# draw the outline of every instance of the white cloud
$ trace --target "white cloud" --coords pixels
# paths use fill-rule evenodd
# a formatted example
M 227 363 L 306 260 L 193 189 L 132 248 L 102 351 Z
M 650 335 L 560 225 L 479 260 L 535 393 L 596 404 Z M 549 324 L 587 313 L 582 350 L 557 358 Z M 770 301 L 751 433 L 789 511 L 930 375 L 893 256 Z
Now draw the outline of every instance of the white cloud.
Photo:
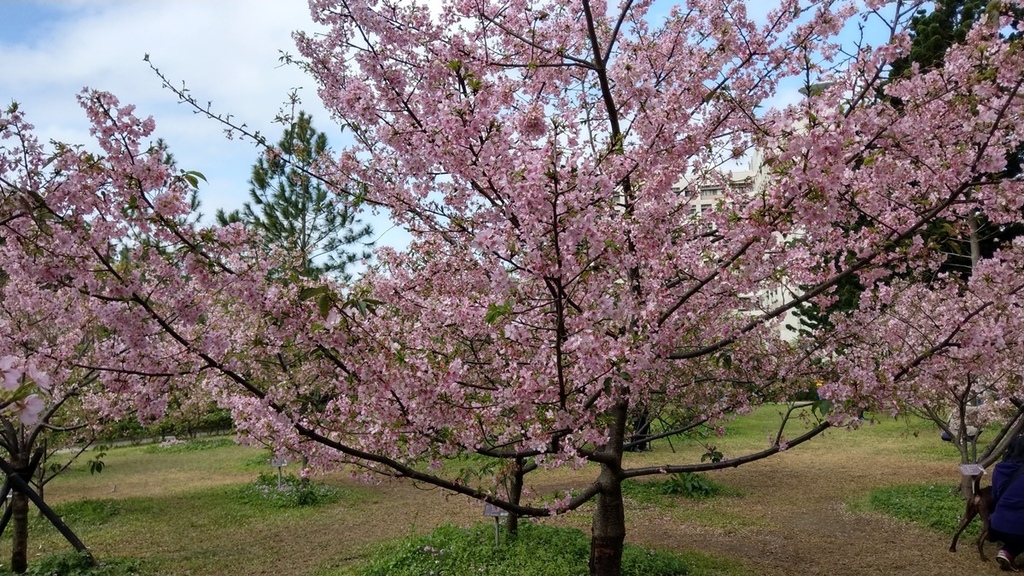
M 135 103 L 138 115 L 155 117 L 158 136 L 165 138 L 182 169 L 203 171 L 210 182 L 201 189 L 204 213 L 211 214 L 218 208 L 235 208 L 248 199 L 248 176 L 258 152 L 251 143 L 227 140 L 219 124 L 194 113 L 165 88 L 143 60 L 145 53 L 176 86 L 183 82 L 200 102 L 212 101 L 214 112 L 227 113 L 274 141 L 283 129 L 272 121 L 292 88 L 301 88 L 302 108 L 314 115 L 318 129 L 327 132 L 335 148 L 345 143 L 316 96 L 315 82 L 294 66 L 281 66 L 280 51 L 295 53 L 292 31 L 312 29 L 307 5 L 303 0 L 133 1 L 101 1 L 22 4 L 23 29 L 0 28 L 0 105 L 16 99 L 41 138 L 78 143 L 89 142 L 88 124 L 74 97 L 84 86 L 113 92 L 123 103 Z M 372 221 L 378 234 L 390 228 L 390 221 Z M 388 233 L 391 237 L 401 236 L 400 231 Z M 0 20 L 5 8 L 0 3 Z

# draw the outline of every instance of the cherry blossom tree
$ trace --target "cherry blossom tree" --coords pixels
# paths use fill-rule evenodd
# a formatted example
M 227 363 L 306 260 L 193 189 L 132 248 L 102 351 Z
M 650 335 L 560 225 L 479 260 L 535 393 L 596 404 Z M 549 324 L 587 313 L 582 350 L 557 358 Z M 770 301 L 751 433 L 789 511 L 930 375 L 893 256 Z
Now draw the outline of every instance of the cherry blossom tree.
M 57 434 L 69 435 L 74 430 L 86 430 L 89 425 L 100 421 L 95 414 L 82 409 L 81 396 L 85 396 L 96 379 L 96 373 L 77 374 L 49 369 L 44 373 L 39 364 L 49 364 L 49 358 L 37 353 L 28 354 L 30 360 L 23 360 L 26 351 L 22 348 L 21 354 L 4 356 L 0 361 L 10 391 L 10 379 L 18 380 L 13 396 L 18 396 L 17 388 L 31 388 L 35 391 L 10 405 L 14 410 L 0 412 L 0 448 L 5 480 L 0 491 L 0 501 L 8 502 L 0 519 L 0 534 L 10 525 L 12 529 L 11 569 L 19 574 L 27 569 L 28 545 L 29 502 L 32 498 L 49 519 L 57 516 L 43 504 L 43 486 L 57 474 L 65 470 L 74 458 L 80 455 L 85 448 L 78 449 L 64 465 L 46 470 L 45 460 L 59 444 L 48 442 Z M 2 321 L 3 333 L 25 341 L 26 327 L 31 334 L 31 327 Z M 74 533 L 58 517 L 55 525 L 78 550 L 88 552 Z M 24 371 L 19 374 L 19 363 Z
M 590 574 L 619 574 L 626 526 L 621 484 L 627 478 L 743 465 L 805 442 L 866 404 L 912 394 L 902 373 L 925 366 L 934 348 L 872 321 L 860 330 L 878 330 L 891 353 L 858 359 L 829 353 L 856 332 L 824 329 L 798 347 L 778 338 L 785 313 L 806 301 L 826 306 L 843 281 L 854 277 L 881 306 L 904 295 L 955 309 L 950 291 L 891 283 L 892 270 L 923 277 L 942 263 L 919 233 L 936 219 L 959 220 L 981 208 L 994 223 L 1018 219 L 1024 183 L 998 176 L 1020 141 L 1024 63 L 998 32 L 1021 24 L 996 10 L 947 53 L 942 70 L 912 70 L 888 82 L 887 67 L 909 47 L 906 26 L 918 3 L 785 1 L 759 19 L 739 0 L 693 0 L 662 14 L 649 2 L 511 3 L 457 1 L 433 8 L 411 2 L 310 2 L 323 34 L 297 36 L 299 49 L 327 107 L 352 129 L 357 142 L 317 176 L 338 190 L 359 185 L 369 204 L 387 208 L 415 237 L 408 250 L 378 249 L 378 265 L 353 285 L 324 280 L 269 281 L 280 261 L 238 226 L 202 229 L 187 219 L 195 176 L 161 162 L 159 150 L 146 144 L 155 124 L 101 91 L 81 94 L 100 149 L 14 145 L 0 155 L 4 195 L 19 208 L 3 219 L 4 270 L 81 298 L 110 336 L 109 388 L 131 393 L 155 412 L 182 381 L 168 375 L 190 374 L 188 388 L 231 407 L 239 432 L 307 455 L 313 467 L 351 466 L 421 481 L 529 516 L 565 513 L 594 500 Z M 654 465 L 624 457 L 631 408 L 666 398 L 711 423 L 804 388 L 811 374 L 824 368 L 833 374 L 820 390 L 838 409 L 789 440 L 781 429 L 763 451 L 710 462 L 667 461 Z M 441 465 L 445 459 L 472 456 L 492 459 L 495 476 L 514 479 L 527 466 L 589 466 L 590 481 L 551 501 L 472 481 Z M 755 149 L 764 167 L 754 192 L 730 189 L 714 211 L 691 217 L 688 203 L 701 182 L 723 180 L 723 164 Z M 844 26 L 867 22 L 888 27 L 885 41 L 844 45 L 837 36 Z M 1002 292 L 1019 277 L 1017 259 L 993 261 L 979 277 Z M 981 311 L 1000 309 L 995 301 L 939 318 L 949 334 L 964 334 Z M 768 105 L 793 79 L 823 83 L 794 105 Z M 31 130 L 17 112 L 0 119 L 4 138 Z M 1004 326 L 1020 321 L 1007 306 Z M 997 324 L 977 335 L 998 338 Z M 820 254 L 845 254 L 824 265 Z
M 0 519 L 0 534 L 10 525 L 12 529 L 11 569 L 19 574 L 27 569 L 29 505 L 31 499 L 76 549 L 88 553 L 81 541 L 45 504 L 42 497 L 43 486 L 85 450 L 80 448 L 65 465 L 47 469 L 45 460 L 59 444 L 55 439 L 59 434 L 67 437 L 76 432 L 79 439 L 86 437 L 90 427 L 103 421 L 89 405 L 97 400 L 90 392 L 106 398 L 110 396 L 97 383 L 97 372 L 71 367 L 69 360 L 87 357 L 88 344 L 83 344 L 82 333 L 66 323 L 73 314 L 48 315 L 45 305 L 34 306 L 30 311 L 24 308 L 28 303 L 14 286 L 15 282 L 6 281 L 0 302 L 0 346 L 4 355 L 0 358 L 0 367 L 3 371 L 6 409 L 0 411 L 0 466 L 5 478 L 0 493 L 0 501 L 8 502 Z M 77 350 L 77 355 L 67 353 L 69 347 Z
M 4 377 L 0 403 L 0 467 L 4 477 L 0 500 L 9 502 L 0 518 L 0 532 L 13 527 L 11 570 L 20 573 L 27 569 L 29 502 L 33 503 L 79 552 L 90 554 L 79 538 L 43 500 L 43 486 L 82 455 L 105 424 L 124 417 L 150 418 L 160 410 L 160 398 L 152 398 L 146 391 L 159 386 L 160 377 L 147 370 L 145 383 L 131 378 L 139 372 L 117 365 L 124 351 L 124 338 L 110 338 L 103 317 L 110 304 L 82 298 L 82 289 L 65 284 L 71 277 L 40 277 L 39 272 L 53 262 L 31 245 L 60 226 L 65 215 L 36 209 L 33 196 L 39 191 L 63 186 L 61 168 L 48 172 L 32 162 L 57 163 L 62 155 L 73 155 L 78 152 L 61 146 L 44 160 L 40 155 L 42 149 L 14 104 L 0 123 L 4 173 L 0 177 L 0 213 L 6 233 L 0 247 L 3 254 L 0 270 L 0 368 Z M 111 263 L 120 274 L 132 266 L 120 254 Z M 59 462 L 48 462 L 58 448 L 72 448 Z M 170 165 L 161 142 L 153 148 Z M 16 168 L 6 161 L 12 157 L 24 162 Z M 130 242 L 142 238 L 136 234 L 123 239 Z M 94 162 L 94 157 L 83 153 L 85 162 Z
M 1014 241 L 1023 231 L 1019 212 L 1015 220 L 1004 214 L 992 221 L 985 216 L 985 203 L 976 203 L 974 211 L 953 220 L 939 219 L 923 231 L 921 241 L 928 245 L 943 262 L 920 275 L 892 274 L 900 289 L 887 291 L 884 299 L 877 293 L 865 294 L 854 278 L 847 282 L 843 296 L 832 302 L 830 310 L 808 310 L 812 323 L 847 313 L 863 304 L 866 312 L 840 322 L 849 333 L 836 341 L 829 354 L 853 353 L 859 366 L 886 364 L 872 359 L 876 355 L 893 356 L 892 347 L 901 349 L 909 363 L 896 374 L 907 381 L 899 386 L 900 394 L 887 397 L 881 406 L 897 412 L 914 414 L 933 421 L 956 447 L 962 464 L 978 463 L 987 468 L 1002 454 L 1009 439 L 1024 429 L 1024 404 L 1021 400 L 1020 376 L 1013 360 L 1019 352 L 1012 332 L 993 323 L 990 313 L 973 313 L 981 295 L 972 277 L 975 272 L 1012 253 Z M 966 0 L 956 0 L 919 10 L 910 23 L 911 41 L 909 53 L 892 64 L 891 76 L 898 77 L 908 72 L 941 68 L 949 48 L 965 42 L 968 33 L 979 20 L 995 18 L 1001 10 L 1019 20 L 1021 7 Z M 1009 150 L 1005 165 L 993 178 L 1019 179 L 1023 147 Z M 1020 42 L 1020 31 L 1005 27 L 999 31 L 1006 42 Z M 976 331 L 994 329 L 1000 332 L 995 339 L 982 336 Z M 865 323 L 885 328 L 864 332 L 860 328 Z M 998 433 L 980 435 L 984 427 L 998 427 Z M 971 478 L 964 478 L 965 495 L 971 490 Z M 928 358 L 918 358 L 916 354 L 928 350 Z M 893 345 L 892 334 L 901 335 Z M 1012 284 L 1000 285 L 1012 292 Z M 921 287 L 911 288 L 912 283 L 923 283 Z
M 830 39 L 853 13 L 839 3 L 785 3 L 760 25 L 749 19 L 742 3 L 688 2 L 655 27 L 647 3 L 577 4 L 451 3 L 434 12 L 420 5 L 313 3 L 315 17 L 332 32 L 299 40 L 326 105 L 357 128 L 358 145 L 338 164 L 367 183 L 370 199 L 397 210 L 409 228 L 421 233 L 407 254 L 381 254 L 375 296 L 398 307 L 401 323 L 389 329 L 398 361 L 387 368 L 390 397 L 377 394 L 360 402 L 384 402 L 371 414 L 391 413 L 445 435 L 436 415 L 413 415 L 427 397 L 467 407 L 478 424 L 459 445 L 569 462 L 587 460 L 601 465 L 597 479 L 565 508 L 596 495 L 591 572 L 615 573 L 623 528 L 620 480 L 656 470 L 624 468 L 621 451 L 628 409 L 658 391 L 715 418 L 724 407 L 762 399 L 741 387 L 728 386 L 727 364 L 760 375 L 763 384 L 798 380 L 800 354 L 771 339 L 779 317 L 801 299 L 827 301 L 838 282 L 855 276 L 869 291 L 894 267 L 921 273 L 937 265 L 932 252 L 915 241 L 923 227 L 940 215 L 958 219 L 983 203 L 998 221 L 1019 217 L 1020 184 L 996 177 L 1019 138 L 1020 68 L 996 31 L 1020 24 L 997 15 L 972 29 L 964 45 L 946 54 L 946 67 L 885 84 L 887 65 L 906 51 L 905 19 L 917 6 L 890 4 L 892 43 L 871 49 L 861 44 L 853 59 L 833 67 L 829 56 L 844 53 Z M 765 184 L 753 195 L 732 194 L 715 214 L 696 222 L 685 218 L 689 198 L 672 187 L 682 174 L 696 181 L 720 164 L 716 153 L 745 151 L 756 145 L 766 164 Z M 802 74 L 832 83 L 791 108 L 759 114 L 754 109 L 778 91 L 786 74 Z M 861 363 L 821 389 L 837 401 L 858 406 L 879 395 Z M 757 295 L 792 286 L 806 287 L 783 304 L 759 302 Z M 530 425 L 494 430 L 499 413 Z M 825 268 L 817 255 L 839 251 L 850 256 Z M 403 427 L 394 424 L 380 439 L 399 445 Z M 871 373 L 891 374 L 895 364 L 885 362 Z

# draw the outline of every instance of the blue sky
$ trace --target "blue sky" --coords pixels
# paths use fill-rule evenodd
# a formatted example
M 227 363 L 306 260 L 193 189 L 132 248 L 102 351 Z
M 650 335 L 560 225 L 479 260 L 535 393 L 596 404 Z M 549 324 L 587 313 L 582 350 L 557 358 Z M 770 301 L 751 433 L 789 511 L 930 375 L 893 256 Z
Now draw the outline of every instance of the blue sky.
M 9 1 L 0 6 L 4 19 L 4 26 L 0 31 L 3 36 L 4 43 L 23 44 L 29 45 L 48 34 L 48 30 L 64 13 L 56 3 L 42 3 L 19 1 Z

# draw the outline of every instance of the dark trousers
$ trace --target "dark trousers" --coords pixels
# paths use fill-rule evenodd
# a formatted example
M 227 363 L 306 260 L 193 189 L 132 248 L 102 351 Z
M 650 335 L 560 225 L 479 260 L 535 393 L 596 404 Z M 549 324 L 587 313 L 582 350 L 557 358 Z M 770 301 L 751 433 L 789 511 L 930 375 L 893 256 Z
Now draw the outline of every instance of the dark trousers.
M 992 529 L 988 536 L 988 540 L 994 542 L 1001 542 L 1004 549 L 1014 556 L 1016 556 L 1024 552 L 1024 535 L 1010 534 L 1002 532 Z

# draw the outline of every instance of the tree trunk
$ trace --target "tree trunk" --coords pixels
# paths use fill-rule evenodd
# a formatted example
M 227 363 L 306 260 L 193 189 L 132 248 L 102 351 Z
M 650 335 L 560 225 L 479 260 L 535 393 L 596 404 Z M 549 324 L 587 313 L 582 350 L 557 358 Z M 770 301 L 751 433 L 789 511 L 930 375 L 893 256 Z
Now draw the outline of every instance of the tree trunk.
M 525 468 L 525 460 L 521 458 L 516 458 L 516 468 L 509 482 L 508 498 L 510 503 L 518 505 L 520 503 L 524 482 Z M 514 536 L 518 534 L 519 515 L 511 511 L 506 519 L 505 525 L 507 535 Z
M 974 489 L 973 491 L 974 476 L 962 475 L 961 478 L 960 492 L 962 497 L 966 500 L 971 498 L 973 495 Z
M 981 258 L 981 251 L 979 235 L 979 229 L 978 216 L 975 214 L 971 214 L 968 218 L 970 236 L 971 274 L 975 270 Z
M 12 513 L 12 543 L 11 570 L 16 573 L 24 573 L 27 569 L 28 528 L 29 502 L 28 497 L 19 491 L 14 491 L 10 501 Z
M 960 433 L 963 444 L 963 460 L 967 463 L 976 463 L 977 457 L 977 434 L 972 441 L 967 431 L 969 427 L 967 403 L 973 403 L 968 396 L 970 389 L 971 382 L 969 373 L 968 378 L 968 388 L 958 407 L 960 418 Z M 981 258 L 981 251 L 979 235 L 978 214 L 970 214 L 968 218 L 970 236 L 971 274 L 973 274 Z M 962 476 L 961 483 L 961 493 L 965 500 L 973 497 L 973 476 Z M 979 426 L 978 434 L 982 433 Z
M 12 465 L 14 474 L 8 479 L 13 489 L 8 504 L 11 508 L 12 536 L 11 569 L 14 573 L 24 573 L 27 569 L 28 532 L 29 500 L 26 493 L 17 489 L 18 480 L 25 480 L 24 476 L 29 465 L 28 451 L 17 454 L 12 454 Z
M 611 422 L 608 443 L 599 450 L 596 458 L 601 464 L 601 470 L 597 482 L 600 488 L 596 509 L 594 513 L 592 525 L 591 553 L 589 562 L 590 576 L 620 576 L 623 548 L 626 531 L 624 508 L 621 489 L 622 472 L 621 468 L 627 418 L 628 402 L 621 401 L 610 409 Z
M 620 576 L 623 547 L 626 530 L 620 480 L 616 477 L 599 495 L 596 509 L 594 513 L 592 528 L 591 553 L 589 562 L 590 576 Z M 606 476 L 606 466 L 602 465 L 601 477 Z

